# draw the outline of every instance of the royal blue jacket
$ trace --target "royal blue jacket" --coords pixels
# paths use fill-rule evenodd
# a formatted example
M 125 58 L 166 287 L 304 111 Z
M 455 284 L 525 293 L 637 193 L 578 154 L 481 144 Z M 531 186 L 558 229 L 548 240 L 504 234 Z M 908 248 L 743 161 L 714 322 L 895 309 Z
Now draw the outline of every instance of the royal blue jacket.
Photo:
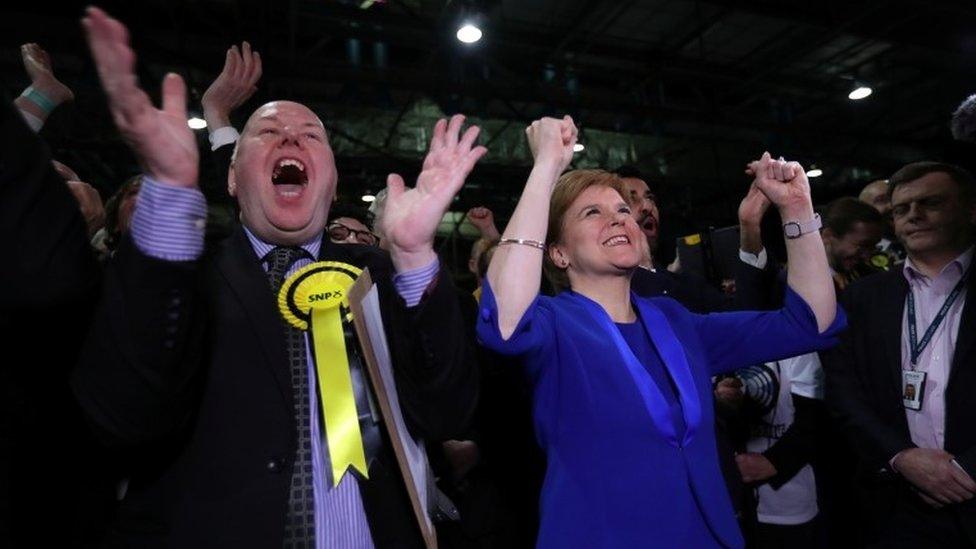
M 718 464 L 714 431 L 711 376 L 754 364 L 790 357 L 830 347 L 847 322 L 840 307 L 832 325 L 821 335 L 811 308 L 795 293 L 789 289 L 781 311 L 692 314 L 671 298 L 642 298 L 632 293 L 631 299 L 677 391 L 687 429 L 677 432 L 664 397 L 639 358 L 634 355 L 609 316 L 595 301 L 568 290 L 555 297 L 538 296 L 526 311 L 513 334 L 505 341 L 498 330 L 498 310 L 493 292 L 485 280 L 477 328 L 480 342 L 496 352 L 522 357 L 533 388 L 533 418 L 537 439 L 547 455 L 547 469 L 541 500 L 541 521 L 538 548 L 588 547 L 742 547 L 743 541 Z

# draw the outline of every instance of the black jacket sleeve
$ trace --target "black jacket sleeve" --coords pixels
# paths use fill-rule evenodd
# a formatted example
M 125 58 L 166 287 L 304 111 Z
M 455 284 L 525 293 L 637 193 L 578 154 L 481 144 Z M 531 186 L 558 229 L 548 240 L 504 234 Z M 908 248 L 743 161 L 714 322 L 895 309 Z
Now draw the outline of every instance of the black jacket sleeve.
M 839 345 L 820 354 L 825 373 L 825 400 L 828 410 L 845 434 L 865 466 L 871 470 L 879 470 L 888 466 L 888 461 L 900 451 L 914 446 L 909 438 L 900 433 L 898 429 L 879 415 L 868 401 L 865 384 L 872 383 L 870 376 L 865 370 L 869 367 L 866 360 L 856 352 L 858 347 L 878 345 L 865 341 L 864 331 L 870 329 L 869 320 L 866 316 L 868 303 L 860 298 L 858 285 L 853 285 L 840 295 L 840 302 L 848 316 L 849 329 L 841 334 Z
M 158 441 L 178 434 L 191 417 L 196 394 L 194 380 L 202 365 L 203 335 L 201 295 L 197 290 L 199 261 L 175 262 L 158 260 L 141 253 L 129 238 L 125 236 L 117 253 L 106 267 L 102 298 L 96 310 L 93 325 L 72 378 L 72 388 L 90 423 L 103 442 L 113 447 L 130 447 Z
M 85 299 L 97 290 L 99 275 L 98 265 L 88 243 L 86 227 L 77 202 L 51 164 L 51 156 L 45 144 L 26 124 L 19 113 L 10 102 L 5 101 L 0 111 L 0 232 L 7 243 L 8 260 L 0 271 L 0 311 L 11 311 L 27 308 L 36 309 Z
M 398 303 L 385 309 L 391 313 L 384 321 L 388 333 L 397 333 L 397 341 L 391 345 L 391 351 L 403 353 L 407 360 L 399 360 L 395 371 L 397 386 L 401 407 L 414 435 L 429 440 L 444 440 L 461 436 L 468 427 L 476 407 L 478 392 L 478 374 L 474 352 L 475 345 L 465 325 L 456 290 L 448 272 L 443 267 L 418 305 L 407 308 L 392 286 L 385 292 Z

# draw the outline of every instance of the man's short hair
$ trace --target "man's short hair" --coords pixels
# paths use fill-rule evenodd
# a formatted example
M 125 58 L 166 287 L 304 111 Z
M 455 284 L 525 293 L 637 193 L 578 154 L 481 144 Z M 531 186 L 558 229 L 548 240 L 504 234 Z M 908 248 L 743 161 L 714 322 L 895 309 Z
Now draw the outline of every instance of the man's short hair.
M 823 216 L 823 225 L 825 229 L 829 229 L 838 238 L 842 237 L 852 230 L 856 223 L 872 224 L 884 227 L 885 219 L 875 208 L 853 197 L 842 197 L 829 204 Z
M 959 141 L 972 142 L 976 143 L 976 94 L 970 96 L 962 102 L 953 114 L 950 123 L 950 129 L 954 138 Z
M 644 182 L 648 187 L 652 194 L 657 195 L 657 190 L 653 184 L 648 180 L 640 170 L 640 169 L 633 165 L 623 165 L 609 172 L 616 175 L 622 179 L 638 179 Z
M 644 180 L 646 182 L 645 178 L 641 171 L 635 165 L 623 165 L 610 171 L 621 178 L 632 178 Z
M 373 229 L 374 215 L 365 208 L 353 205 L 341 203 L 333 203 L 329 210 L 327 218 L 327 224 L 331 224 L 333 220 L 343 217 L 354 219 L 360 222 L 372 231 Z
M 968 204 L 972 203 L 976 194 L 976 180 L 970 172 L 963 168 L 949 163 L 926 161 L 907 164 L 889 178 L 888 187 L 889 198 L 893 195 L 894 189 L 901 185 L 914 181 L 932 173 L 944 173 L 959 186 L 961 200 Z

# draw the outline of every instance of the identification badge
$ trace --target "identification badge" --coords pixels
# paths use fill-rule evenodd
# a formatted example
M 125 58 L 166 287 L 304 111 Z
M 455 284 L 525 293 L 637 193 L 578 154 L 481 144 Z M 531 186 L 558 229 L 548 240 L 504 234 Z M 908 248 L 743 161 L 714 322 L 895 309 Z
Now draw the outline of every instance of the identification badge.
M 914 410 L 920 410 L 922 406 L 922 401 L 926 376 L 926 372 L 915 371 L 911 370 L 903 370 L 903 382 L 902 387 L 903 403 L 904 407 Z

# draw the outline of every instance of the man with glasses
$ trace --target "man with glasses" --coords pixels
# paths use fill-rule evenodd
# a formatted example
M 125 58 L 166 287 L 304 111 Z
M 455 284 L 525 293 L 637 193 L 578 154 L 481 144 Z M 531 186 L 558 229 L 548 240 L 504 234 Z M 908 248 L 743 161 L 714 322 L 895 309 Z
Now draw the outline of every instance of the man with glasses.
M 370 246 L 377 246 L 380 239 L 372 230 L 373 222 L 373 216 L 367 209 L 343 204 L 334 204 L 330 209 L 329 218 L 327 222 L 327 232 L 331 241 L 338 244 L 360 244 Z

